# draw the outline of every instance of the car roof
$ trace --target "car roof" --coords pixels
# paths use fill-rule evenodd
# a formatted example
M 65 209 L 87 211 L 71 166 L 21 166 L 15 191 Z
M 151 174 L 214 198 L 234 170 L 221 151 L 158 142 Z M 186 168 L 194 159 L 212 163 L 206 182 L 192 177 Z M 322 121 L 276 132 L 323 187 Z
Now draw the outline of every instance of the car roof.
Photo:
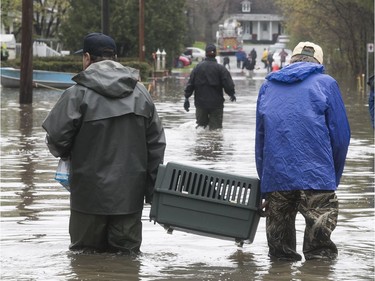
M 200 48 L 194 47 L 188 47 L 185 49 L 192 49 L 199 50 L 204 52 L 204 50 Z

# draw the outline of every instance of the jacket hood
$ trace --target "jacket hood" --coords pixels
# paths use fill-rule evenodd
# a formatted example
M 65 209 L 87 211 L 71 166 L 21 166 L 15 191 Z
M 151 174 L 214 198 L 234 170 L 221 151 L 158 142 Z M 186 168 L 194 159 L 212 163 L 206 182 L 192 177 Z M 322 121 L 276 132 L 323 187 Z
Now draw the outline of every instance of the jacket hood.
M 87 69 L 81 72 L 72 78 L 72 80 L 79 84 L 91 89 L 103 96 L 114 98 L 122 98 L 130 95 L 133 91 L 138 81 L 139 75 L 139 71 L 129 67 L 125 67 L 117 62 L 109 60 L 102 61 L 91 64 Z
M 299 81 L 303 81 L 312 74 L 317 73 L 324 73 L 325 69 L 323 65 L 315 63 L 305 62 L 297 62 L 289 65 L 276 72 L 272 72 L 266 76 L 266 79 L 270 81 L 277 81 L 285 83 L 293 83 Z

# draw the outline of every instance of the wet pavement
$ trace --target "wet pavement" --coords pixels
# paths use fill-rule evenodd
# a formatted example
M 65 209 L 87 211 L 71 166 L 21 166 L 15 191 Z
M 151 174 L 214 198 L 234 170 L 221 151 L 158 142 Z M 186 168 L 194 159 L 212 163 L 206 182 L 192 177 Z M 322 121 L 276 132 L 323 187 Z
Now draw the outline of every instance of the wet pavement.
M 41 123 L 62 92 L 38 89 L 34 90 L 34 102 L 32 106 L 18 106 L 18 89 L 1 89 L 1 280 L 205 280 L 301 280 L 305 281 L 326 280 L 374 280 L 374 146 L 373 131 L 370 127 L 366 97 L 358 94 L 347 86 L 341 86 L 352 130 L 352 137 L 343 177 L 337 193 L 340 204 L 338 224 L 332 236 L 339 249 L 339 258 L 334 261 L 273 262 L 267 256 L 267 245 L 263 217 L 260 221 L 254 242 L 239 248 L 231 241 L 200 236 L 179 231 L 169 234 L 159 225 L 149 221 L 150 206 L 146 204 L 143 214 L 143 235 L 142 254 L 138 256 L 127 256 L 111 254 L 75 254 L 68 250 L 69 193 L 53 179 L 58 160 L 51 156 L 44 142 L 45 134 L 41 127 Z M 223 129 L 218 131 L 195 129 L 194 105 L 188 113 L 183 110 L 183 90 L 188 76 L 179 76 L 155 83 L 154 99 L 165 128 L 167 143 L 165 162 L 173 161 L 219 171 L 255 177 L 254 146 L 255 112 L 257 93 L 262 81 L 245 78 L 235 79 L 238 102 L 225 104 Z M 297 249 L 301 253 L 304 227 L 303 216 L 297 215 Z

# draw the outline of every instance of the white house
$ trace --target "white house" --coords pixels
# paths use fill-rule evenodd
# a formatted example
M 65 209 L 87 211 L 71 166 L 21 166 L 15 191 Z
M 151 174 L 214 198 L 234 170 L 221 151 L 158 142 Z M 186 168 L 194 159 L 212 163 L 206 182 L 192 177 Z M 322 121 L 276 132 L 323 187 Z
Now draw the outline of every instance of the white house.
M 230 14 L 229 17 L 235 19 L 241 23 L 243 35 L 242 39 L 245 41 L 250 41 L 254 43 L 274 43 L 279 35 L 284 33 L 282 24 L 283 18 L 281 15 L 270 13 L 263 9 L 253 9 L 253 5 L 252 1 L 244 0 L 237 6 L 236 13 Z

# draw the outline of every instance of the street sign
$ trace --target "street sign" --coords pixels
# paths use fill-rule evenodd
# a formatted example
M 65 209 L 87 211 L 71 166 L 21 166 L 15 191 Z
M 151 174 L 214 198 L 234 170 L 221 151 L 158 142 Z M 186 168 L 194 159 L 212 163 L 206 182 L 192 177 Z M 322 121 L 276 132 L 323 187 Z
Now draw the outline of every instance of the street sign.
M 374 44 L 372 43 L 368 43 L 367 46 L 367 52 L 372 53 L 374 52 Z

